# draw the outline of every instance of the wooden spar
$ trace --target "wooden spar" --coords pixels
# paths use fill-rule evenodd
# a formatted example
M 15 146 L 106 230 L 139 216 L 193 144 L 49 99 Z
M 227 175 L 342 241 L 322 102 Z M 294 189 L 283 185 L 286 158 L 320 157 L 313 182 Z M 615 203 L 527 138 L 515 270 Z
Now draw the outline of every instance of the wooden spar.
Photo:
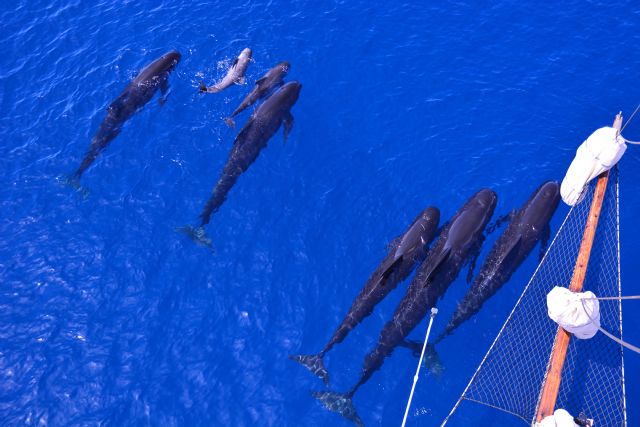
M 571 335 L 559 325 L 550 357 L 539 400 L 536 415 L 536 422 L 540 422 L 547 416 L 553 415 L 561 380 L 562 372 Z M 608 181 L 608 171 L 600 175 L 597 182 L 581 243 L 569 288 L 572 292 L 581 292 L 582 290 L 599 217 Z M 618 113 L 614 121 L 613 126 L 619 133 L 622 125 L 622 114 Z

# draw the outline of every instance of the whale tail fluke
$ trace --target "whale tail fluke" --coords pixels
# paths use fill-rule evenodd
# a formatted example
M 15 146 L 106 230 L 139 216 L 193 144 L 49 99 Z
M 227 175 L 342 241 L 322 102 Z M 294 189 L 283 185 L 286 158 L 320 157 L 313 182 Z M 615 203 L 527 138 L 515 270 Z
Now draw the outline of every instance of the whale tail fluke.
M 403 260 L 403 256 L 401 256 L 389 263 L 379 275 L 378 279 L 378 283 L 386 281 L 389 277 L 397 268 L 402 262 Z
M 321 378 L 325 385 L 328 385 L 329 381 L 329 376 L 328 372 L 325 368 L 323 362 L 323 354 L 319 354 L 317 355 L 290 355 L 289 357 L 290 359 L 299 363 L 306 367 L 308 370 L 320 378 Z
M 74 189 L 84 199 L 88 198 L 90 192 L 86 188 L 81 185 L 80 180 L 80 176 L 76 173 L 66 176 L 62 176 L 57 179 L 59 183 L 70 187 Z
M 429 372 L 435 376 L 440 377 L 444 372 L 444 366 L 440 357 L 434 345 L 429 344 L 426 349 L 423 361 Z
M 231 128 L 235 128 L 235 121 L 230 117 L 228 117 L 224 119 L 224 122 Z
M 438 340 L 433 344 L 428 344 L 425 350 L 423 361 L 429 372 L 438 377 L 440 377 L 444 371 L 444 366 L 434 344 L 440 341 Z M 410 340 L 405 340 L 398 345 L 404 347 L 411 351 L 414 357 L 419 358 L 421 355 L 423 343 Z
M 343 416 L 345 418 L 351 421 L 358 427 L 364 427 L 364 424 L 358 415 L 352 401 L 352 396 L 350 392 L 345 394 L 328 391 L 323 391 L 321 392 L 312 392 L 312 396 L 321 402 L 325 407 L 331 411 L 336 412 Z
M 175 230 L 186 235 L 190 238 L 197 244 L 207 248 L 213 252 L 214 250 L 212 240 L 206 235 L 204 227 L 194 227 L 187 225 L 188 226 L 178 227 Z

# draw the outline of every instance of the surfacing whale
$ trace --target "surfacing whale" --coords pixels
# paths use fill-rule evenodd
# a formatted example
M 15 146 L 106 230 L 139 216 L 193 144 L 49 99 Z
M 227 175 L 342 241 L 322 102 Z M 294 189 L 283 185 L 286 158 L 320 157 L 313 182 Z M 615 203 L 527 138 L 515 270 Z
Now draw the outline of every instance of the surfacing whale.
M 297 80 L 285 84 L 268 98 L 256 109 L 235 139 L 227 161 L 210 197 L 199 216 L 201 221 L 198 227 L 189 226 L 178 228 L 178 231 L 185 233 L 200 245 L 212 248 L 212 241 L 204 234 L 204 228 L 209 222 L 211 217 L 222 205 L 225 201 L 229 192 L 239 178 L 250 166 L 256 159 L 269 140 L 282 125 L 284 129 L 284 137 L 285 141 L 293 125 L 293 117 L 290 111 L 297 100 L 302 86 Z
M 434 207 L 428 207 L 417 216 L 406 231 L 391 243 L 389 252 L 369 278 L 365 285 L 353 302 L 347 314 L 328 342 L 318 354 L 289 356 L 291 359 L 300 363 L 323 380 L 326 385 L 329 381 L 329 377 L 323 363 L 323 358 L 333 346 L 343 341 L 349 333 L 365 318 L 371 314 L 375 306 L 412 272 L 416 264 L 423 261 L 427 251 L 427 247 L 433 238 L 439 222 L 440 214 L 438 209 Z
M 161 105 L 165 100 L 168 89 L 168 76 L 181 59 L 181 55 L 176 51 L 170 51 L 143 68 L 135 78 L 127 85 L 123 91 L 107 108 L 107 115 L 101 124 L 84 158 L 78 168 L 71 176 L 67 182 L 72 185 L 79 188 L 79 181 L 84 172 L 88 169 L 98 156 L 120 132 L 125 122 L 150 101 L 158 89 L 162 92 Z
M 267 96 L 275 89 L 279 87 L 283 84 L 283 79 L 290 69 L 290 65 L 286 60 L 277 64 L 272 68 L 263 76 L 255 82 L 255 86 L 249 94 L 244 99 L 238 107 L 234 110 L 230 116 L 224 119 L 225 123 L 231 127 L 235 127 L 234 117 L 259 100 Z
M 468 291 L 459 303 L 455 312 L 443 331 L 433 343 L 433 346 L 451 333 L 464 322 L 477 313 L 485 302 L 492 296 L 506 283 L 539 241 L 549 235 L 549 223 L 560 201 L 560 194 L 558 182 L 548 181 L 537 188 L 524 205 L 517 211 L 511 214 L 511 221 L 503 233 L 497 240 Z
M 483 189 L 471 197 L 442 230 L 436 243 L 429 251 L 425 260 L 419 268 L 404 297 L 396 309 L 392 319 L 382 328 L 377 345 L 365 358 L 360 379 L 347 393 L 338 393 L 327 391 L 312 393 L 326 408 L 339 413 L 359 426 L 363 425 L 351 400 L 356 392 L 382 365 L 384 361 L 417 325 L 445 292 L 450 284 L 457 276 L 464 263 L 478 250 L 483 240 L 483 230 L 491 217 L 496 206 L 497 196 L 492 190 Z

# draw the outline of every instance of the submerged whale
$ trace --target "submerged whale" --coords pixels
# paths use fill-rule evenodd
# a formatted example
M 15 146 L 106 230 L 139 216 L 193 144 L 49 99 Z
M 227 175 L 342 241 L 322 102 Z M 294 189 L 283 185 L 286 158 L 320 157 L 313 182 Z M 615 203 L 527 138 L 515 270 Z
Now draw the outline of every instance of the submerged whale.
M 202 81 L 199 88 L 200 92 L 211 93 L 217 93 L 227 88 L 236 83 L 241 84 L 245 84 L 245 74 L 252 57 L 252 52 L 250 48 L 245 48 L 234 61 L 224 77 L 221 81 L 210 87 L 207 87 Z
M 126 87 L 123 91 L 107 108 L 107 115 L 101 124 L 81 164 L 68 181 L 79 185 L 79 179 L 95 160 L 98 156 L 120 132 L 125 122 L 130 118 L 152 98 L 159 88 L 162 94 L 161 103 L 163 103 L 168 90 L 168 76 L 181 59 L 181 55 L 176 51 L 170 51 L 143 68 L 139 73 Z
M 352 330 L 365 318 L 370 315 L 376 305 L 390 292 L 412 272 L 417 262 L 421 262 L 425 257 L 427 250 L 427 246 L 431 241 L 438 226 L 440 215 L 439 210 L 434 207 L 428 207 L 418 215 L 403 235 L 395 239 L 390 245 L 390 251 L 371 275 L 364 287 L 355 299 L 349 311 L 329 341 L 317 355 L 305 355 L 289 356 L 293 360 L 298 361 L 323 380 L 327 384 L 329 380 L 327 372 L 323 364 L 323 357 L 334 345 L 343 341 L 348 334 Z
M 363 424 L 352 403 L 352 398 L 356 391 L 380 368 L 384 361 L 417 325 L 445 292 L 450 284 L 457 276 L 462 266 L 479 248 L 483 240 L 483 231 L 496 206 L 497 196 L 492 190 L 483 189 L 472 196 L 441 231 L 437 242 L 429 251 L 425 260 L 419 268 L 404 297 L 396 309 L 392 319 L 382 328 L 376 348 L 365 357 L 360 380 L 346 393 L 337 393 L 329 391 L 312 393 L 326 408 L 339 413 L 359 426 Z
M 526 258 L 539 240 L 549 234 L 549 223 L 559 203 L 560 197 L 560 188 L 558 182 L 548 181 L 537 188 L 520 210 L 511 214 L 511 221 L 501 236 L 497 240 L 467 293 L 459 303 L 455 312 L 443 331 L 435 341 L 434 345 L 451 333 L 459 326 L 478 312 L 484 303 L 499 290 L 501 286 L 509 280 L 511 276 Z
M 229 192 L 243 172 L 245 172 L 256 159 L 269 140 L 282 125 L 284 129 L 284 138 L 285 142 L 293 124 L 293 117 L 290 111 L 297 100 L 302 86 L 299 82 L 293 81 L 285 84 L 265 100 L 253 113 L 236 137 L 221 175 L 214 188 L 210 197 L 199 216 L 201 221 L 197 229 L 189 226 L 177 229 L 186 234 L 200 244 L 212 248 L 211 241 L 205 236 L 204 226 L 208 224 L 212 214 L 216 212 L 224 202 Z
M 225 118 L 225 122 L 229 126 L 234 127 L 235 125 L 233 118 L 260 99 L 264 98 L 276 88 L 281 86 L 283 83 L 283 79 L 290 69 L 290 65 L 286 60 L 277 64 L 266 73 L 261 78 L 257 80 L 253 89 L 244 99 L 236 109 L 232 113 L 229 117 Z

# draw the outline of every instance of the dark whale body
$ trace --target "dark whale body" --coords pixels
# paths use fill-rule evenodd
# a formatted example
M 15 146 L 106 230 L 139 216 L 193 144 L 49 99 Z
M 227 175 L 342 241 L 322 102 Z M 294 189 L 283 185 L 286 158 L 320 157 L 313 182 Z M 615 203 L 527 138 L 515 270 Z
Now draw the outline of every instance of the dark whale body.
M 557 182 L 549 181 L 542 184 L 519 210 L 512 214 L 511 221 L 503 233 L 496 241 L 469 290 L 460 302 L 455 312 L 440 336 L 434 341 L 434 345 L 479 311 L 484 303 L 497 292 L 500 287 L 509 280 L 511 276 L 526 258 L 541 238 L 548 234 L 549 223 L 559 203 L 560 197 L 560 189 Z
M 325 407 L 339 413 L 359 426 L 363 425 L 352 403 L 352 398 L 356 391 L 380 368 L 384 361 L 417 325 L 445 292 L 450 284 L 457 276 L 463 265 L 473 253 L 477 251 L 483 240 L 483 230 L 491 217 L 496 206 L 497 196 L 492 190 L 483 189 L 470 198 L 442 230 L 436 243 L 429 251 L 425 260 L 419 268 L 404 297 L 396 309 L 392 319 L 382 328 L 376 348 L 365 357 L 360 379 L 349 392 L 344 394 L 332 392 L 314 392 L 313 395 L 322 402 Z
M 151 100 L 159 88 L 164 96 L 168 90 L 168 76 L 181 59 L 181 55 L 176 51 L 170 51 L 143 68 L 140 72 L 126 87 L 123 91 L 107 108 L 107 115 L 101 124 L 81 164 L 72 176 L 71 181 L 78 182 L 83 173 L 88 169 L 98 156 L 120 132 L 125 122 L 147 103 Z
M 282 125 L 284 129 L 284 137 L 285 141 L 293 125 L 293 117 L 290 110 L 297 101 L 302 86 L 299 82 L 293 81 L 285 84 L 265 100 L 254 112 L 243 127 L 235 139 L 227 161 L 210 197 L 199 216 L 200 220 L 199 227 L 195 228 L 189 226 L 177 229 L 188 235 L 198 243 L 205 246 L 211 247 L 211 241 L 204 235 L 204 226 L 208 224 L 212 215 L 220 208 L 225 201 L 229 192 L 239 178 L 250 166 L 256 159 L 269 140 Z
M 356 298 L 344 319 L 320 353 L 313 355 L 307 355 L 289 356 L 293 360 L 298 361 L 323 380 L 327 384 L 329 380 L 328 373 L 323 364 L 323 357 L 334 345 L 342 342 L 349 333 L 365 318 L 371 314 L 375 306 L 412 272 L 416 264 L 423 261 L 427 251 L 427 247 L 433 238 L 439 222 L 440 214 L 438 209 L 434 207 L 428 207 L 418 215 L 405 232 L 391 243 L 389 252 L 372 274 Z
M 259 100 L 270 94 L 273 90 L 279 87 L 283 84 L 283 79 L 290 69 L 290 65 L 286 60 L 277 64 L 272 68 L 263 76 L 255 82 L 255 86 L 249 94 L 244 99 L 240 104 L 225 121 L 231 127 L 235 126 L 233 119 L 236 116 Z

